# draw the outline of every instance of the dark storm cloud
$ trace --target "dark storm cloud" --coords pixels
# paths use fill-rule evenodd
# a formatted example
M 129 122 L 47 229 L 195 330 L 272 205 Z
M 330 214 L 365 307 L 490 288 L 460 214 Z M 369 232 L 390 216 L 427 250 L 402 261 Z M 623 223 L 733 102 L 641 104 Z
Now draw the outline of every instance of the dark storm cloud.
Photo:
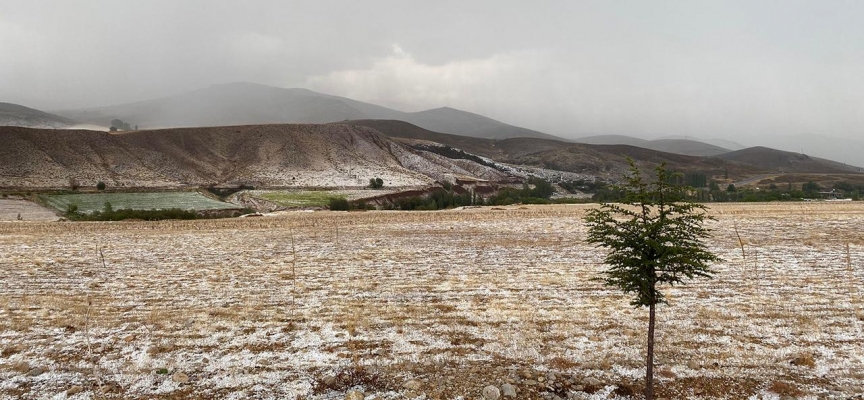
M 248 81 L 283 87 L 303 87 L 411 111 L 445 105 L 476 112 L 519 125 L 569 137 L 597 134 L 623 134 L 646 137 L 684 135 L 749 140 L 756 136 L 812 133 L 857 138 L 864 127 L 864 23 L 864 3 L 853 1 L 698 1 L 624 2 L 574 1 L 509 2 L 333 1 L 141 1 L 0 1 L 0 100 L 46 109 L 94 106 L 134 101 L 197 89 L 217 83 Z

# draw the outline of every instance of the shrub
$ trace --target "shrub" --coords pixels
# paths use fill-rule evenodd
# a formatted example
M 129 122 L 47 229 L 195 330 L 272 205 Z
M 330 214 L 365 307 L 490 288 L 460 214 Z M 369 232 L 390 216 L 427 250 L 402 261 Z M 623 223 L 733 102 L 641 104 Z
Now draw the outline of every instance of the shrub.
M 99 181 L 96 186 L 97 190 L 102 191 L 103 191 L 106 189 L 106 185 L 104 182 L 100 181 Z
M 334 197 L 329 199 L 328 208 L 333 211 L 346 211 L 350 210 L 350 204 L 347 199 Z
M 384 181 L 380 178 L 375 177 L 377 178 L 370 178 L 369 183 L 369 187 L 375 189 L 382 188 L 384 185 Z

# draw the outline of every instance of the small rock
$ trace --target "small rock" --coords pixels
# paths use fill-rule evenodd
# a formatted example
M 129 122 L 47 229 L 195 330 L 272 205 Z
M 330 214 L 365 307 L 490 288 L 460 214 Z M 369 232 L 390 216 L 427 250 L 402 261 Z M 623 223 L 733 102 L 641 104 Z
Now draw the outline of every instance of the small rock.
M 694 360 L 690 360 L 687 364 L 688 368 L 695 370 L 701 369 L 701 365 L 698 361 Z
M 593 377 L 588 377 L 583 379 L 583 382 L 585 386 L 592 386 L 596 387 L 603 386 L 602 382 L 598 379 Z
M 526 379 L 528 380 L 523 381 L 523 385 L 524 384 L 528 386 L 535 386 L 539 384 L 537 381 L 530 379 Z
M 135 335 L 131 334 L 123 338 L 123 341 L 127 343 L 128 343 L 132 342 L 135 338 Z
M 533 376 L 530 370 L 526 369 L 523 369 L 520 373 L 523 378 L 528 379 L 532 378 Z
M 337 388 L 338 381 L 336 377 L 334 376 L 325 376 L 322 380 L 323 385 L 328 388 L 333 389 Z
M 403 386 L 406 390 L 417 391 L 422 387 L 422 383 L 416 380 L 408 380 Z
M 516 391 L 516 389 L 514 385 L 508 383 L 501 386 L 501 392 L 504 397 L 510 397 L 514 398 L 517 396 Z
M 273 362 L 267 359 L 259 359 L 257 362 L 258 365 L 265 366 L 270 366 L 272 363 Z
M 31 369 L 26 375 L 29 377 L 34 377 L 39 376 L 47 372 L 46 368 L 38 367 L 37 368 Z
M 345 400 L 364 400 L 365 396 L 364 393 L 356 390 L 352 390 L 348 392 L 347 391 L 345 398 Z
M 70 396 L 83 392 L 83 387 L 79 386 L 73 386 L 67 390 L 66 393 L 67 396 Z
M 181 372 L 177 372 L 172 375 L 172 380 L 177 383 L 183 384 L 188 383 L 189 379 L 188 375 L 187 374 Z
M 501 396 L 501 392 L 497 387 L 493 385 L 489 385 L 484 388 L 482 392 L 483 398 L 487 400 L 498 400 Z

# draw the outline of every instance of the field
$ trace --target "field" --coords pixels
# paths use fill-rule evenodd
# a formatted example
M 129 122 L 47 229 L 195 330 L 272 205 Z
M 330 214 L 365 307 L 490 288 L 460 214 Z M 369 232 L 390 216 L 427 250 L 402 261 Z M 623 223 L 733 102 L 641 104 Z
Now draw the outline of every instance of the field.
M 591 279 L 602 270 L 602 252 L 584 242 L 586 227 L 580 220 L 589 206 L 556 206 L 435 212 L 287 213 L 281 216 L 223 220 L 101 223 L 0 223 L 0 349 L 0 398 L 200 398 L 345 399 L 350 390 L 364 391 L 367 399 L 478 399 L 487 385 L 516 390 L 516 399 L 587 399 L 626 398 L 640 390 L 647 312 L 627 305 L 629 299 Z M 716 265 L 716 277 L 668 289 L 670 305 L 659 307 L 657 341 L 658 397 L 708 399 L 864 398 L 864 268 L 864 203 L 787 203 L 714 206 L 712 249 L 726 260 Z
M 186 210 L 218 210 L 239 208 L 239 206 L 212 199 L 195 192 L 149 192 L 145 193 L 103 193 L 48 195 L 44 196 L 48 204 L 61 211 L 66 211 L 69 204 L 77 204 L 79 212 L 88 213 L 103 210 L 106 202 L 110 202 L 114 210 L 124 209 L 145 210 L 178 208 Z
M 52 211 L 32 202 L 17 198 L 2 198 L 0 201 L 0 221 L 14 221 L 20 219 L 24 221 L 53 221 L 58 219 L 58 216 Z
M 351 201 L 359 199 L 391 193 L 395 192 L 391 190 L 322 190 L 319 191 L 305 190 L 266 191 L 255 190 L 257 191 L 250 191 L 251 196 L 263 198 L 284 207 L 294 208 L 317 207 L 324 207 L 328 205 L 331 198 L 339 198 L 346 199 Z

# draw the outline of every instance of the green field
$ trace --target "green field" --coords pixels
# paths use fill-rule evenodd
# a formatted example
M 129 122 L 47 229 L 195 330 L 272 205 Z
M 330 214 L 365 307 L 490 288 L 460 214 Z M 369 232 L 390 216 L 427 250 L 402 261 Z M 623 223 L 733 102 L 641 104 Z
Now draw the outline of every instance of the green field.
M 145 193 L 104 193 L 48 195 L 42 196 L 49 205 L 61 211 L 66 211 L 69 204 L 76 204 L 79 212 L 90 213 L 103 210 L 106 202 L 109 202 L 114 210 L 126 209 L 141 210 L 166 209 L 177 208 L 187 210 L 211 210 L 234 209 L 241 208 L 237 205 L 214 200 L 196 192 L 149 192 Z
M 347 196 L 327 191 L 275 191 L 257 194 L 258 197 L 271 201 L 285 207 L 323 207 L 328 205 L 331 198 L 339 198 L 343 199 Z

